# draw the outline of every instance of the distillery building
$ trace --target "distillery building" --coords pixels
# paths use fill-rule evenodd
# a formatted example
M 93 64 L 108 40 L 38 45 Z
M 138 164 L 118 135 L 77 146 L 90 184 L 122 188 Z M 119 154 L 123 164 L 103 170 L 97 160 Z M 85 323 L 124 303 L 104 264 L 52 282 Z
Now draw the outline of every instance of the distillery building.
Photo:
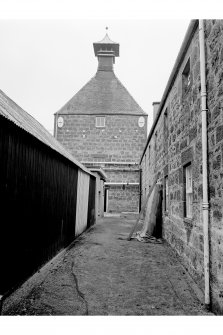
M 147 115 L 137 103 L 124 86 L 116 76 L 113 69 L 116 57 L 119 57 L 119 44 L 111 41 L 107 33 L 102 41 L 93 44 L 94 54 L 98 59 L 98 67 L 95 76 L 68 101 L 55 115 L 55 121 L 54 136 L 65 146 L 67 150 L 86 166 L 92 169 L 97 168 L 103 169 L 107 177 L 104 189 L 104 212 L 137 212 L 139 208 L 139 196 L 140 190 L 139 183 L 140 175 L 139 162 L 145 143 L 147 135 Z

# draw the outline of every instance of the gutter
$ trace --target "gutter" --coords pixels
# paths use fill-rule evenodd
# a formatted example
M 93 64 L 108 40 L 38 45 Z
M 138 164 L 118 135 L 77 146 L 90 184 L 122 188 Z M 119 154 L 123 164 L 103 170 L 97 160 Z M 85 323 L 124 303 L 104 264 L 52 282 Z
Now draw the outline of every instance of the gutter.
M 210 256 L 209 245 L 209 213 L 208 190 L 208 160 L 207 156 L 208 152 L 207 133 L 207 102 L 206 79 L 206 66 L 205 49 L 204 26 L 204 20 L 199 20 L 199 32 L 200 54 L 200 67 L 201 89 L 201 98 L 202 130 L 202 168 L 203 186 L 203 201 L 202 205 L 203 215 L 203 225 L 204 247 L 204 268 L 205 290 L 205 306 L 209 311 L 210 307 L 210 275 L 209 260 Z
M 141 157 L 139 164 L 141 164 L 143 158 L 151 138 L 153 134 L 154 130 L 161 115 L 161 113 L 169 93 L 173 85 L 179 71 L 181 65 L 183 61 L 188 48 L 190 44 L 192 38 L 198 26 L 199 22 L 199 20 L 191 20 L 181 47 L 170 76 L 159 106 L 156 117 L 153 124 L 147 139 L 147 142 Z

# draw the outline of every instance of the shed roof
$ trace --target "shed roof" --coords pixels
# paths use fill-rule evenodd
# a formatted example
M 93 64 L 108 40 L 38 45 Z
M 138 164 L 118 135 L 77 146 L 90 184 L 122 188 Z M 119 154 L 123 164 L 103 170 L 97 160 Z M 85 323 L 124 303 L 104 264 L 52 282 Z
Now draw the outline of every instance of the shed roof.
M 56 113 L 61 114 L 69 114 L 102 115 L 111 114 L 115 115 L 119 114 L 132 115 L 147 115 L 138 104 L 120 81 L 115 75 L 113 71 L 97 71 L 96 75 L 82 88 Z
M 108 177 L 107 176 L 103 169 L 100 167 L 89 167 L 90 171 L 94 173 L 98 173 L 99 176 L 100 174 L 101 180 L 102 178 L 105 182 L 106 181 Z
M 6 118 L 17 126 L 36 138 L 43 143 L 63 156 L 86 172 L 91 174 L 89 170 L 83 165 L 79 162 L 59 143 L 40 123 L 34 118 L 20 107 L 3 92 L 0 89 L 0 115 Z

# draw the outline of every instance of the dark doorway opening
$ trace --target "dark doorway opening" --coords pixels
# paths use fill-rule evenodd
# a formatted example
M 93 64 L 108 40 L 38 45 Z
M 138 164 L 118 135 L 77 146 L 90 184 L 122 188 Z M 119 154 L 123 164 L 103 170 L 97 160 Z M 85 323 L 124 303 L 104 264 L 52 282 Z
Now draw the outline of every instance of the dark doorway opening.
M 108 194 L 108 190 L 106 187 L 104 190 L 104 212 L 107 212 L 107 206 Z
M 162 189 L 158 192 L 160 192 L 159 202 L 157 208 L 156 219 L 156 223 L 153 234 L 152 235 L 157 238 L 162 238 L 162 208 L 163 194 Z

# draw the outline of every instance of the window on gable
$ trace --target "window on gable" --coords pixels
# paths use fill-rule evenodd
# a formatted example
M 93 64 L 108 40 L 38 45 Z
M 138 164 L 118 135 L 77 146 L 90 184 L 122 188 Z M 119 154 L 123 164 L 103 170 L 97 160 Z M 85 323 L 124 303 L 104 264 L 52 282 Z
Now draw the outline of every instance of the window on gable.
M 105 117 L 101 116 L 97 116 L 99 117 L 96 117 L 96 127 L 105 127 Z
M 192 219 L 192 208 L 193 200 L 192 181 L 192 167 L 191 163 L 187 165 L 185 165 L 183 170 L 184 172 L 184 217 Z
M 190 63 L 190 58 L 189 58 L 184 69 L 182 73 L 182 90 L 183 96 L 187 93 L 191 85 L 191 80 Z

